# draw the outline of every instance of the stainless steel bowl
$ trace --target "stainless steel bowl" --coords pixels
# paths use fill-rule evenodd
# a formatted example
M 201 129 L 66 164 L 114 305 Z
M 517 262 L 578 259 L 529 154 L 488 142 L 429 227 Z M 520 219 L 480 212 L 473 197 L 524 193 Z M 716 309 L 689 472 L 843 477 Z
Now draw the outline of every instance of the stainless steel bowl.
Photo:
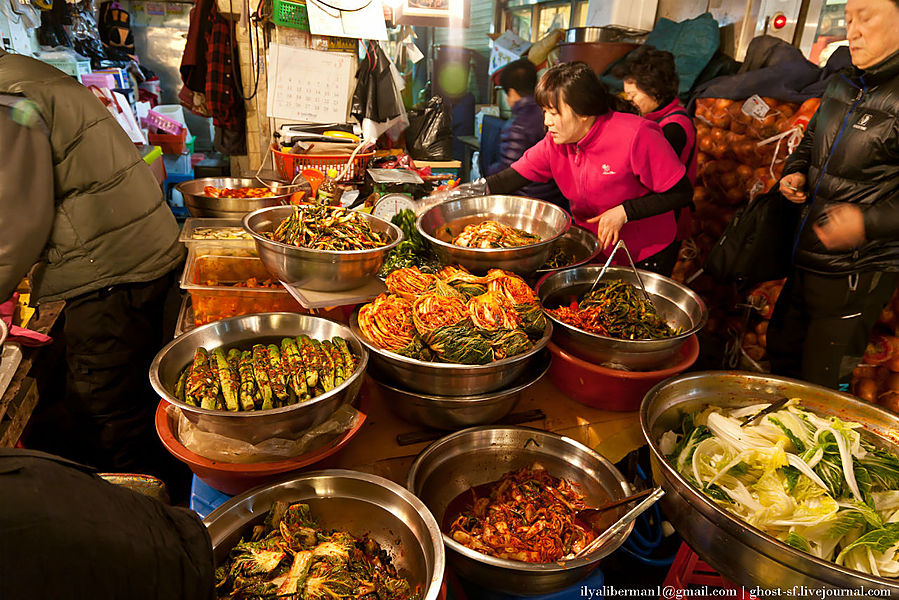
M 514 272 L 524 276 L 531 275 L 544 264 L 556 240 L 568 231 L 571 223 L 571 216 L 558 206 L 542 200 L 514 196 L 492 195 L 454 200 L 433 206 L 420 215 L 416 222 L 417 230 L 427 239 L 439 260 L 445 264 L 458 264 L 477 274 L 484 275 L 489 269 L 496 268 Z M 451 240 L 460 233 L 467 225 L 480 223 L 487 220 L 492 220 L 539 235 L 541 240 L 534 244 L 508 249 L 481 249 L 460 247 L 452 244 Z
M 183 334 L 166 345 L 156 356 L 150 366 L 150 380 L 153 387 L 165 400 L 180 408 L 185 417 L 202 430 L 254 443 L 270 438 L 287 435 L 294 437 L 300 432 L 324 422 L 340 407 L 355 400 L 362 385 L 369 354 L 348 328 L 338 323 L 317 317 L 292 313 L 264 313 L 239 316 L 201 326 Z M 328 392 L 304 402 L 264 411 L 234 412 L 206 409 L 190 405 L 178 400 L 173 393 L 177 380 L 184 368 L 192 362 L 196 349 L 201 346 L 209 350 L 219 347 L 237 346 L 248 347 L 255 343 L 277 343 L 284 337 L 302 334 L 318 339 L 329 339 L 338 335 L 346 340 L 357 361 L 354 371 L 345 382 Z
M 617 469 L 606 459 L 585 446 L 569 438 L 541 430 L 519 427 L 484 426 L 472 428 L 445 436 L 428 447 L 415 459 L 407 478 L 407 488 L 420 498 L 437 519 L 445 532 L 453 515 L 445 514 L 451 502 L 472 487 L 498 481 L 503 474 L 538 462 L 544 466 L 549 474 L 579 483 L 589 506 L 598 506 L 610 500 L 625 497 L 631 493 L 631 488 Z M 457 574 L 485 588 L 516 595 L 548 594 L 573 585 L 597 567 L 600 560 L 618 548 L 634 528 L 632 524 L 587 557 L 545 564 L 527 563 L 491 557 L 463 546 L 444 533 L 442 538 L 448 549 L 447 559 Z M 625 512 L 619 509 L 618 517 Z
M 530 350 L 515 356 L 483 365 L 468 365 L 453 363 L 428 362 L 410 358 L 379 348 L 366 338 L 359 327 L 358 320 L 359 308 L 351 316 L 349 326 L 359 341 L 372 353 L 372 366 L 385 382 L 391 382 L 411 391 L 440 396 L 468 396 L 485 394 L 508 386 L 530 368 L 540 352 L 547 344 L 552 334 L 552 325 L 548 322 L 543 336 L 535 342 Z
M 293 193 L 304 191 L 307 195 L 311 194 L 311 186 L 304 178 L 292 185 L 277 181 L 263 180 L 264 184 L 254 178 L 208 177 L 180 183 L 174 187 L 182 194 L 186 208 L 193 217 L 241 217 L 249 212 L 264 207 L 283 205 Z M 204 190 L 207 185 L 222 188 L 258 188 L 267 187 L 277 194 L 273 197 L 261 198 L 215 198 L 206 196 Z
M 700 297 L 687 287 L 673 280 L 651 272 L 640 270 L 640 276 L 658 312 L 670 325 L 681 329 L 681 333 L 673 337 L 655 340 L 623 340 L 587 332 L 564 323 L 547 311 L 547 315 L 554 325 L 554 341 L 557 345 L 584 360 L 598 364 L 636 371 L 657 370 L 669 366 L 684 343 L 704 326 L 708 318 L 708 310 Z M 565 270 L 549 275 L 538 284 L 537 292 L 544 309 L 553 309 L 579 299 L 589 290 L 602 267 L 597 264 Z M 602 281 L 623 280 L 640 287 L 630 267 L 609 267 Z
M 377 476 L 346 470 L 326 470 L 291 476 L 275 483 L 255 488 L 225 502 L 204 520 L 210 535 L 217 565 L 223 563 L 232 548 L 252 531 L 252 526 L 261 523 L 275 501 L 306 502 L 322 528 L 344 530 L 358 537 L 366 535 L 378 542 L 391 558 L 400 575 L 407 578 L 413 586 L 420 586 L 423 600 L 436 600 L 440 594 L 445 565 L 445 552 L 437 522 L 421 501 L 399 485 Z
M 640 410 L 642 431 L 650 447 L 654 481 L 666 490 L 662 503 L 667 516 L 679 533 L 698 555 L 726 578 L 747 588 L 756 587 L 795 590 L 804 585 L 807 589 L 840 588 L 855 590 L 862 588 L 889 590 L 893 596 L 899 594 L 899 581 L 866 575 L 811 556 L 779 541 L 724 511 L 694 487 L 666 462 L 659 449 L 658 442 L 663 433 L 678 426 L 682 414 L 708 405 L 734 407 L 773 401 L 783 396 L 800 398 L 805 408 L 823 416 L 832 416 L 861 423 L 864 428 L 862 434 L 874 443 L 895 453 L 899 452 L 899 416 L 845 394 L 812 384 L 776 376 L 734 372 L 702 372 L 670 379 L 657 385 L 647 393 Z
M 294 209 L 290 206 L 262 208 L 245 216 L 242 227 L 254 238 L 259 256 L 268 270 L 277 278 L 285 283 L 299 288 L 317 291 L 344 291 L 359 287 L 377 273 L 387 253 L 403 240 L 402 230 L 397 226 L 366 213 L 359 213 L 376 232 L 387 232 L 390 240 L 386 246 L 368 250 L 346 251 L 327 251 L 302 248 L 269 240 L 261 233 L 274 231 L 282 221 L 290 215 Z
M 575 259 L 570 263 L 560 267 L 553 268 L 542 266 L 535 272 L 539 275 L 555 272 L 580 266 L 590 262 L 600 254 L 601 250 L 598 239 L 591 231 L 573 224 L 564 235 L 557 239 L 550 253 L 548 259 L 558 249 Z
M 389 396 L 387 404 L 392 411 L 406 421 L 434 429 L 457 430 L 462 428 L 493 423 L 509 413 L 521 397 L 523 392 L 538 382 L 548 371 L 551 358 L 548 351 L 544 350 L 535 359 L 531 366 L 516 380 L 507 387 L 491 393 L 467 396 L 453 396 L 431 395 L 409 391 L 402 387 L 396 387 L 381 380 L 379 374 L 373 369 L 369 370 L 370 378 Z

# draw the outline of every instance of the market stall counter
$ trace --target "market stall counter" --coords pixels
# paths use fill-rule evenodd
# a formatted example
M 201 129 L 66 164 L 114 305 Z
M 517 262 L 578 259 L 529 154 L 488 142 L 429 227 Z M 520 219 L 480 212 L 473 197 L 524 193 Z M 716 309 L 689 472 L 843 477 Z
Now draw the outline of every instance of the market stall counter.
M 586 406 L 567 397 L 556 388 L 547 377 L 525 390 L 513 411 L 501 421 L 545 430 L 569 437 L 595 450 L 614 463 L 644 444 L 637 412 L 614 412 Z M 402 483 L 415 457 L 431 442 L 447 433 L 433 430 L 424 430 L 419 426 L 405 422 L 393 414 L 389 406 L 390 398 L 368 378 L 365 385 L 369 400 L 368 417 L 358 436 L 350 442 L 337 458 L 337 467 L 365 471 Z M 418 440 L 407 445 L 408 440 Z

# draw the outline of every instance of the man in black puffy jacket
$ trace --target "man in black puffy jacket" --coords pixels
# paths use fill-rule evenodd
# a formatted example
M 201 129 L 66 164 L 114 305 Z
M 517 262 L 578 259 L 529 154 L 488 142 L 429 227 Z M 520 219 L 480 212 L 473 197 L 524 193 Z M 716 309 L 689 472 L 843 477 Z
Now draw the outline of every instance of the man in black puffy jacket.
M 793 252 L 794 269 L 777 303 L 768 332 L 768 351 L 774 371 L 834 388 L 847 378 L 859 360 L 879 314 L 895 290 L 899 279 L 899 67 L 899 0 L 849 0 L 845 6 L 847 38 L 854 68 L 833 78 L 798 148 L 787 161 L 779 188 L 788 201 L 805 204 Z
M 545 137 L 546 133 L 543 110 L 535 103 L 534 94 L 537 81 L 536 67 L 526 58 L 508 64 L 500 73 L 500 84 L 507 96 L 507 100 L 512 110 L 513 116 L 503 128 L 500 138 L 499 158 L 487 168 L 485 175 L 492 175 L 506 169 L 523 155 L 525 151 Z M 569 211 L 569 204 L 553 180 L 545 183 L 535 182 L 521 188 L 518 195 L 547 200 Z

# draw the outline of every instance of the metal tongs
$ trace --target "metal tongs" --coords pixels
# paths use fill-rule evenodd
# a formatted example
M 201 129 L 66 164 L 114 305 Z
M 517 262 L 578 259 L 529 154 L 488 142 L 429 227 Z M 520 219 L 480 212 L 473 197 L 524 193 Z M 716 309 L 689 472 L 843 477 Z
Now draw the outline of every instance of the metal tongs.
M 763 417 L 777 411 L 789 402 L 789 398 L 784 397 L 775 401 L 768 406 L 757 412 L 747 417 L 741 422 L 740 427 L 745 427 L 758 421 Z
M 649 508 L 666 493 L 662 488 L 655 488 L 649 495 L 638 504 L 631 509 L 617 521 L 611 525 L 586 546 L 570 558 L 576 559 L 587 555 L 598 549 L 616 535 L 625 529 L 628 525 Z
M 587 294 L 592 293 L 607 270 L 619 249 L 623 249 L 627 257 L 630 266 L 635 276 L 641 290 L 647 301 L 653 306 L 652 300 L 646 290 L 645 286 L 632 258 L 623 240 L 619 240 L 613 249 L 607 260 L 600 271 Z

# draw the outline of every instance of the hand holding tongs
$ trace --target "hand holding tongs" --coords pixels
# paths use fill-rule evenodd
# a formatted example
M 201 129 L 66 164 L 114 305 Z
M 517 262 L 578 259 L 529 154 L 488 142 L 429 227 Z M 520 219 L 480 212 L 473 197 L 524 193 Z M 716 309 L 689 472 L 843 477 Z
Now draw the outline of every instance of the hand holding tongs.
M 630 266 L 635 276 L 641 290 L 647 301 L 652 305 L 652 301 L 646 290 L 645 286 L 626 246 L 623 240 L 619 240 L 615 246 L 594 282 L 587 294 L 591 293 L 596 287 L 610 265 L 615 255 L 619 249 L 623 249 L 627 257 Z

